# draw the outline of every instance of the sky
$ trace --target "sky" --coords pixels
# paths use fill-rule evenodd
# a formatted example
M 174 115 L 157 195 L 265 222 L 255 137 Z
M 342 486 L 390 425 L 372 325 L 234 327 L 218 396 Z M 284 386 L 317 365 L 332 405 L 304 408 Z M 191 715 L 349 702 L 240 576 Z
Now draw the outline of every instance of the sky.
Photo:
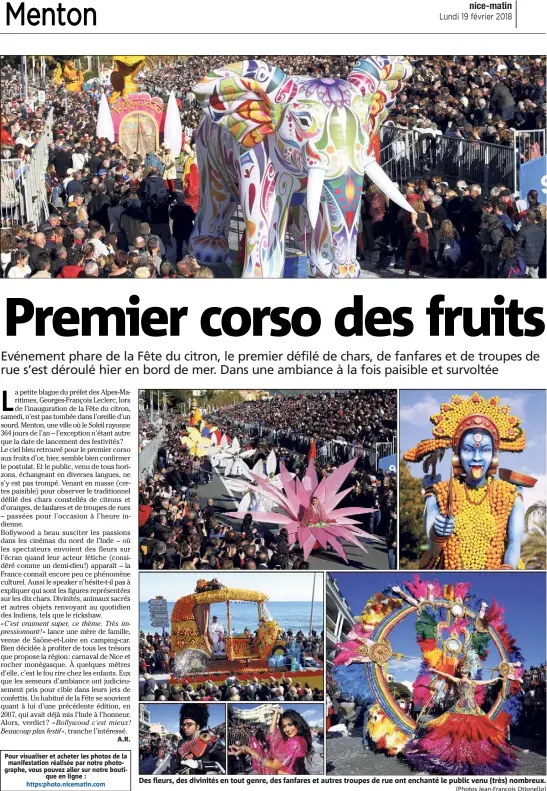
M 500 453 L 500 467 L 508 467 L 537 478 L 539 482 L 532 488 L 524 488 L 523 498 L 526 508 L 540 500 L 546 500 L 546 430 L 545 413 L 546 409 L 545 390 L 481 390 L 478 395 L 488 398 L 496 395 L 500 396 L 500 404 L 510 406 L 512 413 L 521 418 L 521 424 L 526 433 L 526 449 L 518 454 L 507 452 Z M 441 403 L 448 402 L 453 394 L 468 396 L 472 394 L 473 390 L 450 389 L 452 390 L 400 390 L 400 446 L 402 454 L 421 440 L 431 438 L 433 425 L 429 420 L 430 416 L 439 412 Z M 449 477 L 451 458 L 450 448 L 436 471 L 442 475 L 443 480 Z M 422 478 L 422 462 L 409 465 L 412 475 Z
M 494 599 L 505 608 L 505 621 L 524 657 L 526 666 L 543 664 L 546 657 L 545 606 L 546 589 L 544 572 L 467 572 L 461 571 L 456 573 L 447 572 L 420 574 L 422 578 L 430 577 L 444 584 L 471 581 L 470 594 L 475 594 L 490 603 Z M 402 571 L 386 573 L 336 573 L 330 574 L 336 581 L 354 616 L 360 615 L 368 598 L 387 587 L 413 578 L 413 572 Z M 409 616 L 391 632 L 389 639 L 394 650 L 416 659 L 404 659 L 400 662 L 389 661 L 389 670 L 398 682 L 413 681 L 420 666 L 421 655 L 415 639 L 415 618 Z M 492 648 L 485 666 L 492 667 L 498 665 L 499 657 L 496 649 Z
M 322 704 L 303 703 L 299 704 L 293 704 L 292 702 L 285 704 L 282 708 L 283 710 L 292 709 L 296 710 L 303 718 L 307 722 L 310 727 L 324 727 L 324 709 Z M 251 710 L 264 705 L 263 703 L 236 703 L 233 708 Z
M 271 601 L 280 602 L 286 601 L 297 602 L 307 602 L 312 600 L 313 573 L 301 572 L 297 574 L 290 572 L 258 572 L 246 571 L 242 574 L 235 572 L 172 572 L 153 572 L 140 574 L 140 601 L 146 602 L 160 594 L 169 601 L 175 601 L 182 596 L 193 593 L 198 579 L 216 579 L 227 587 L 236 587 L 244 589 L 259 591 L 267 595 Z M 321 574 L 315 574 L 315 602 L 323 602 L 323 579 Z
M 167 703 L 147 703 L 146 705 L 150 713 L 150 723 L 163 724 L 167 731 L 172 733 L 179 734 L 180 705 L 175 705 Z M 208 727 L 213 727 L 225 721 L 225 708 L 224 704 L 212 704 L 208 705 L 209 713 Z

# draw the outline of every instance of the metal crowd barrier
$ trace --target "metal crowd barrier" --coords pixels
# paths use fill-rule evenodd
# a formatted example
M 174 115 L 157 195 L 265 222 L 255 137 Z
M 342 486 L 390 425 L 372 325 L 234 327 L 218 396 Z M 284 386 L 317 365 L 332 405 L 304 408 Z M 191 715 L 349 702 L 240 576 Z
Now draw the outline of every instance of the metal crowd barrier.
M 10 159 L 0 160 L 1 189 L 0 194 L 0 219 L 2 228 L 8 228 L 14 225 L 32 222 L 37 226 L 44 221 L 48 214 L 48 198 L 45 179 L 49 158 L 49 145 L 52 140 L 53 120 L 53 109 L 50 110 L 46 119 L 44 129 L 38 141 L 32 149 L 29 162 L 19 159 Z
M 141 478 L 153 473 L 157 457 L 158 451 L 163 442 L 165 434 L 165 428 L 162 428 L 158 434 L 147 444 L 139 454 L 139 477 Z
M 514 192 L 519 191 L 519 186 L 520 166 L 525 163 L 537 158 L 544 156 L 546 152 L 546 134 L 545 129 L 540 129 L 536 130 L 518 131 L 513 130 L 514 136 L 514 169 L 515 175 Z
M 441 137 L 438 141 L 438 169 L 445 178 L 457 180 L 462 178 L 469 182 L 479 184 L 488 192 L 492 187 L 504 185 L 512 189 L 515 179 L 514 160 L 513 151 L 511 147 L 471 140 L 460 140 L 455 138 Z
M 546 148 L 545 129 L 524 131 L 513 130 L 514 146 L 505 146 L 484 141 L 471 140 L 435 135 L 426 131 L 391 126 L 382 128 L 380 162 L 387 175 L 399 185 L 410 179 L 430 174 L 436 174 L 449 181 L 465 180 L 469 183 L 478 183 L 487 193 L 493 186 L 506 185 L 513 193 L 518 191 L 520 164 L 544 155 Z
M 22 159 L 1 159 L 0 164 L 0 228 L 10 228 L 15 225 L 26 223 L 26 212 L 23 170 L 25 166 Z
M 545 155 L 545 150 L 546 136 L 545 129 L 539 129 L 537 130 L 517 131 L 513 129 L 514 139 L 514 146 L 520 162 L 526 162 Z

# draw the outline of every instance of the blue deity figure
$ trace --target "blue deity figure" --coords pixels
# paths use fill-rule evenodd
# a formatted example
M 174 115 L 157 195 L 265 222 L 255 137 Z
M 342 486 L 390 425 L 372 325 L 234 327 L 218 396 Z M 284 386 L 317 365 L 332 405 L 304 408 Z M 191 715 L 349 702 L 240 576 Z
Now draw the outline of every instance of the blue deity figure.
M 455 569 L 515 569 L 524 567 L 520 560 L 521 545 L 524 532 L 524 508 L 519 480 L 525 481 L 525 476 L 510 472 L 509 481 L 494 477 L 498 467 L 499 450 L 523 451 L 525 444 L 525 436 L 518 418 L 510 414 L 509 407 L 499 405 L 498 396 L 487 400 L 474 393 L 469 399 L 453 395 L 451 402 L 441 405 L 440 413 L 432 416 L 434 438 L 423 441 L 404 455 L 407 461 L 420 461 L 425 459 L 423 485 L 425 499 L 424 520 L 428 549 L 420 563 L 420 567 Z M 442 481 L 435 468 L 440 456 L 448 446 L 452 448 L 452 475 L 448 481 Z

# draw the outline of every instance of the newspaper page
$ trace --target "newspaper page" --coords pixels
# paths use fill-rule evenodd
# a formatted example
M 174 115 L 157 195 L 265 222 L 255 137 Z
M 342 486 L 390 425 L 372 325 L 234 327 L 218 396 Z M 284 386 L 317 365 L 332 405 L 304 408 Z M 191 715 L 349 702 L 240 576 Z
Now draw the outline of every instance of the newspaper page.
M 296 5 L 283 0 L 252 6 L 210 0 L 204 5 L 86 0 L 80 4 L 1 0 L 0 386 L 0 786 L 3 791 L 70 788 L 133 791 L 144 785 L 430 785 L 533 791 L 546 789 L 546 308 L 545 6 L 531 0 Z

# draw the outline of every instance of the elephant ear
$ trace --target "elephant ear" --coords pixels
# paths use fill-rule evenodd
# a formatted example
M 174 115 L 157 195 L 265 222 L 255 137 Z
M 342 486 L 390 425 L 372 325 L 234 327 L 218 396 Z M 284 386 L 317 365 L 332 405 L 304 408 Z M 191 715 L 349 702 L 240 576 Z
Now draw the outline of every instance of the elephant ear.
M 273 102 L 273 96 L 283 82 L 287 80 L 287 76 L 279 69 L 259 60 L 248 60 L 230 64 L 209 73 L 192 89 L 199 103 L 209 118 L 230 131 L 238 143 L 245 148 L 251 148 L 263 141 L 266 136 L 273 133 L 281 110 L 281 105 Z
M 370 104 L 370 112 L 367 130 L 371 140 L 375 137 L 394 103 L 398 94 L 412 75 L 413 70 L 408 60 L 401 56 L 364 56 L 356 64 L 348 77 L 348 81 L 358 89 Z

